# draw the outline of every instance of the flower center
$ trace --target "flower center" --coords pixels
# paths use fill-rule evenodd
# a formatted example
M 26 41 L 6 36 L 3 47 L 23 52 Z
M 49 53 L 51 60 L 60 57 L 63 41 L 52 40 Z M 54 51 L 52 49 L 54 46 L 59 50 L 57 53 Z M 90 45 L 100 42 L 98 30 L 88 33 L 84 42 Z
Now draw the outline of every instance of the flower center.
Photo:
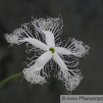
M 55 49 L 53 48 L 51 48 L 48 50 L 52 53 L 56 52 L 55 51 Z

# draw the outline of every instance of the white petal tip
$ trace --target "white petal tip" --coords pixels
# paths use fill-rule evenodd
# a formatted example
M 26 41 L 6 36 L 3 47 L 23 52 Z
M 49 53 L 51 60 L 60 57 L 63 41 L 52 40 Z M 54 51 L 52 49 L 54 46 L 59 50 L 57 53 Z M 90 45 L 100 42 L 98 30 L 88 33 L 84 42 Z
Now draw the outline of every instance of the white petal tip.
M 85 44 L 81 41 L 75 40 L 74 38 L 70 38 L 70 40 L 68 40 L 72 43 L 67 47 L 68 49 L 71 53 L 71 54 L 76 56 L 77 57 L 83 57 L 86 53 L 87 55 L 90 48 L 89 46 Z
M 24 76 L 25 79 L 32 84 L 41 84 L 42 85 L 47 82 L 45 79 L 45 77 L 42 77 L 40 74 L 40 72 L 35 71 L 29 68 L 30 69 L 25 69 L 23 70 Z
M 80 83 L 80 82 L 83 78 L 83 77 L 78 75 L 76 76 L 72 76 L 71 79 L 70 77 L 68 81 L 65 81 L 65 84 L 67 91 L 71 91 L 75 90 L 75 89 Z
M 19 40 L 21 36 L 22 38 L 22 32 L 23 32 L 21 28 L 14 30 L 13 33 L 9 34 L 5 34 L 5 37 L 8 43 L 12 44 L 10 45 L 15 44 L 19 44 Z

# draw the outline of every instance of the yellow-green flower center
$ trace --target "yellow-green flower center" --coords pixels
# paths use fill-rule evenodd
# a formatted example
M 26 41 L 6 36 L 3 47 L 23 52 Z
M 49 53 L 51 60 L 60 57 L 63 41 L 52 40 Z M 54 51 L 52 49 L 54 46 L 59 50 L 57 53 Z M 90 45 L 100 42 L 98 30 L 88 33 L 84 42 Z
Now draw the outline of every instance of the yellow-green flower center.
M 55 51 L 55 49 L 53 48 L 51 48 L 48 50 L 52 53 L 56 52 Z

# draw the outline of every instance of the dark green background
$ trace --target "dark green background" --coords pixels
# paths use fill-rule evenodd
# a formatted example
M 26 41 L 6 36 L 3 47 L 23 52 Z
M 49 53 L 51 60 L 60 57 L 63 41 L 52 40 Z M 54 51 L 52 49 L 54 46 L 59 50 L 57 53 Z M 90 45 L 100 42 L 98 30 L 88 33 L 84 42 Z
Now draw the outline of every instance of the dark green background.
M 1 81 L 5 78 L 11 75 L 21 72 L 25 66 L 22 62 L 27 61 L 25 57 L 30 57 L 34 54 L 29 55 L 25 53 L 25 48 L 26 50 L 25 44 L 19 45 L 21 46 L 15 45 L 9 48 L 7 48 L 9 45 L 5 39 L 4 34 L 13 32 L 13 30 L 20 27 L 22 23 L 25 23 L 30 21 L 31 20 L 31 16 L 34 16 L 34 18 L 38 18 L 42 17 L 46 18 L 47 16 L 56 17 L 61 13 L 62 17 L 63 17 L 64 25 L 63 32 L 61 36 L 62 40 L 68 40 L 69 37 L 73 37 L 81 41 L 81 40 L 86 44 L 87 44 L 91 47 L 89 53 L 89 55 L 87 55 L 83 58 L 80 59 L 80 64 L 78 67 L 81 71 L 84 78 L 81 82 L 79 86 L 74 90 L 72 94 L 103 94 L 103 0 L 0 0 L 0 81 Z M 31 85 L 24 79 L 21 84 L 22 77 L 11 81 L 4 86 L 0 91 L 0 103 L 59 103 L 59 98 L 60 94 L 66 94 L 66 90 L 65 87 L 62 82 L 57 80 L 53 77 L 52 77 L 48 80 L 49 84 L 44 84 L 44 86 L 38 85 Z

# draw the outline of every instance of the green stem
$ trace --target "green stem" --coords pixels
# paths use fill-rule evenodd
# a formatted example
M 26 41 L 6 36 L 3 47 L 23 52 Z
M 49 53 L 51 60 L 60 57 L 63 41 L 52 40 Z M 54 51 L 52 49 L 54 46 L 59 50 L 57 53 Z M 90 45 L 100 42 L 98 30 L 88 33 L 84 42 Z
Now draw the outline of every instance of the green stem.
M 1 89 L 3 85 L 7 83 L 9 81 L 13 79 L 18 77 L 23 76 L 23 72 L 16 74 L 9 77 L 3 80 L 0 84 L 0 89 Z

